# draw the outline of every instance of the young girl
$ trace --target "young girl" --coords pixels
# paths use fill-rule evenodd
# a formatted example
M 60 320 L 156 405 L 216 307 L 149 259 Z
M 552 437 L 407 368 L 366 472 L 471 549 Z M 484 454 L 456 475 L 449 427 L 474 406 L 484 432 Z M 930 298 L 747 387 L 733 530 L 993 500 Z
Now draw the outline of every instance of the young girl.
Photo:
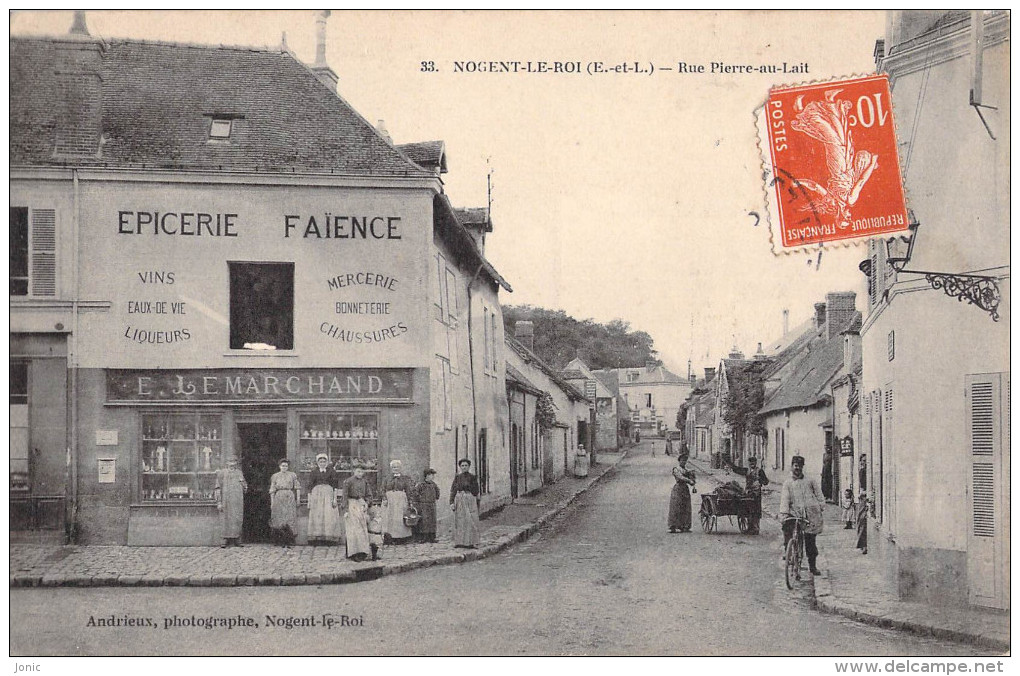
M 379 552 L 384 540 L 382 510 L 378 504 L 372 504 L 368 510 L 368 534 L 372 560 L 377 560 L 381 558 Z
M 844 491 L 841 503 L 842 513 L 842 519 L 845 523 L 845 529 L 853 529 L 853 522 L 856 510 L 856 504 L 854 498 L 852 489 L 848 488 Z

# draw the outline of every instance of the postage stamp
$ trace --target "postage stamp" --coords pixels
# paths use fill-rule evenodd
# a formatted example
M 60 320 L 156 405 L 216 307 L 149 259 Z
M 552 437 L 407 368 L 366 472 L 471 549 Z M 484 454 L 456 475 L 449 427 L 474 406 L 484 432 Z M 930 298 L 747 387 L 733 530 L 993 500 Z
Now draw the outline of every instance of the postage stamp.
M 787 252 L 834 243 L 844 244 L 879 236 L 890 236 L 909 229 L 900 171 L 888 78 L 884 75 L 864 77 L 772 89 L 758 116 L 759 140 L 763 156 L 766 195 L 774 253 Z

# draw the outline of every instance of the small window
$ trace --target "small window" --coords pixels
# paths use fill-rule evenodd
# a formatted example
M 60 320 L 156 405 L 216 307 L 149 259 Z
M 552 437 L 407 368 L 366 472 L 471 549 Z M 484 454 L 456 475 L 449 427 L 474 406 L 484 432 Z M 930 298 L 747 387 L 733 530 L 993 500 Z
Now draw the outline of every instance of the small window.
M 293 350 L 294 263 L 252 263 L 228 262 L 230 281 L 230 349 L 263 350 Z
M 652 408 L 652 394 L 648 392 L 645 396 L 645 407 L 648 408 Z
M 28 295 L 29 270 L 28 207 L 10 207 L 10 233 L 9 254 L 10 296 L 21 296 Z
M 209 135 L 210 139 L 227 139 L 231 136 L 233 120 L 228 118 L 212 118 Z

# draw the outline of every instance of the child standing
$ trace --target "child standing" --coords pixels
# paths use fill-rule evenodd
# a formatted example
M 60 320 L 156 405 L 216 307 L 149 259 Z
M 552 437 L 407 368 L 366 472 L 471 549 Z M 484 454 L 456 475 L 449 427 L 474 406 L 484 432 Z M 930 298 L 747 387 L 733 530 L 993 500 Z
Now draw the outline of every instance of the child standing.
M 372 504 L 368 510 L 368 535 L 372 561 L 382 558 L 379 552 L 384 540 L 382 512 L 381 507 L 377 504 Z
M 841 502 L 842 514 L 842 519 L 845 523 L 845 529 L 853 529 L 853 522 L 856 510 L 856 504 L 854 498 L 852 489 L 848 488 L 844 491 Z

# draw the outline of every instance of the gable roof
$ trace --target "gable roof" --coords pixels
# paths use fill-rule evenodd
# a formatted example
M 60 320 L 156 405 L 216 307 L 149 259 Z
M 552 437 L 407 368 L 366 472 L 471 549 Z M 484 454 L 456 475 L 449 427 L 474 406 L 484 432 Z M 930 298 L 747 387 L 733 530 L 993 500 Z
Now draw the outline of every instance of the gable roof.
M 592 403 L 582 392 L 569 383 L 552 368 L 540 359 L 536 354 L 521 343 L 509 336 L 505 336 L 505 343 L 528 364 L 533 364 L 542 371 L 572 400 Z
M 273 172 L 306 172 L 403 177 L 433 177 L 386 141 L 373 126 L 288 51 L 129 40 L 101 41 L 73 36 L 61 38 L 10 38 L 10 162 L 14 165 L 84 165 L 89 166 Z M 213 116 L 232 120 L 230 139 L 210 140 L 209 132 Z M 84 152 L 62 154 L 58 141 L 62 135 L 85 139 Z
M 546 393 L 533 383 L 522 373 L 507 361 L 506 366 L 506 381 L 509 387 L 513 387 L 537 396 L 545 394 Z
M 455 212 L 458 219 L 465 227 L 474 228 L 478 228 L 486 232 L 492 232 L 493 226 L 489 214 L 488 208 L 480 207 L 474 207 L 472 208 L 456 208 Z
M 779 386 L 766 401 L 760 412 L 766 414 L 792 408 L 805 408 L 826 403 L 830 400 L 829 389 L 830 383 L 843 367 L 844 357 L 842 337 L 838 331 L 828 339 L 826 324 L 822 326 L 790 361 L 791 367 Z M 855 313 L 848 325 L 852 326 L 860 317 L 860 313 Z
M 668 384 L 676 384 L 681 385 L 688 384 L 688 381 L 673 373 L 661 365 L 650 367 L 646 366 L 642 367 L 613 369 L 617 375 L 620 385 Z M 638 372 L 638 376 L 636 380 L 629 380 L 627 374 Z

